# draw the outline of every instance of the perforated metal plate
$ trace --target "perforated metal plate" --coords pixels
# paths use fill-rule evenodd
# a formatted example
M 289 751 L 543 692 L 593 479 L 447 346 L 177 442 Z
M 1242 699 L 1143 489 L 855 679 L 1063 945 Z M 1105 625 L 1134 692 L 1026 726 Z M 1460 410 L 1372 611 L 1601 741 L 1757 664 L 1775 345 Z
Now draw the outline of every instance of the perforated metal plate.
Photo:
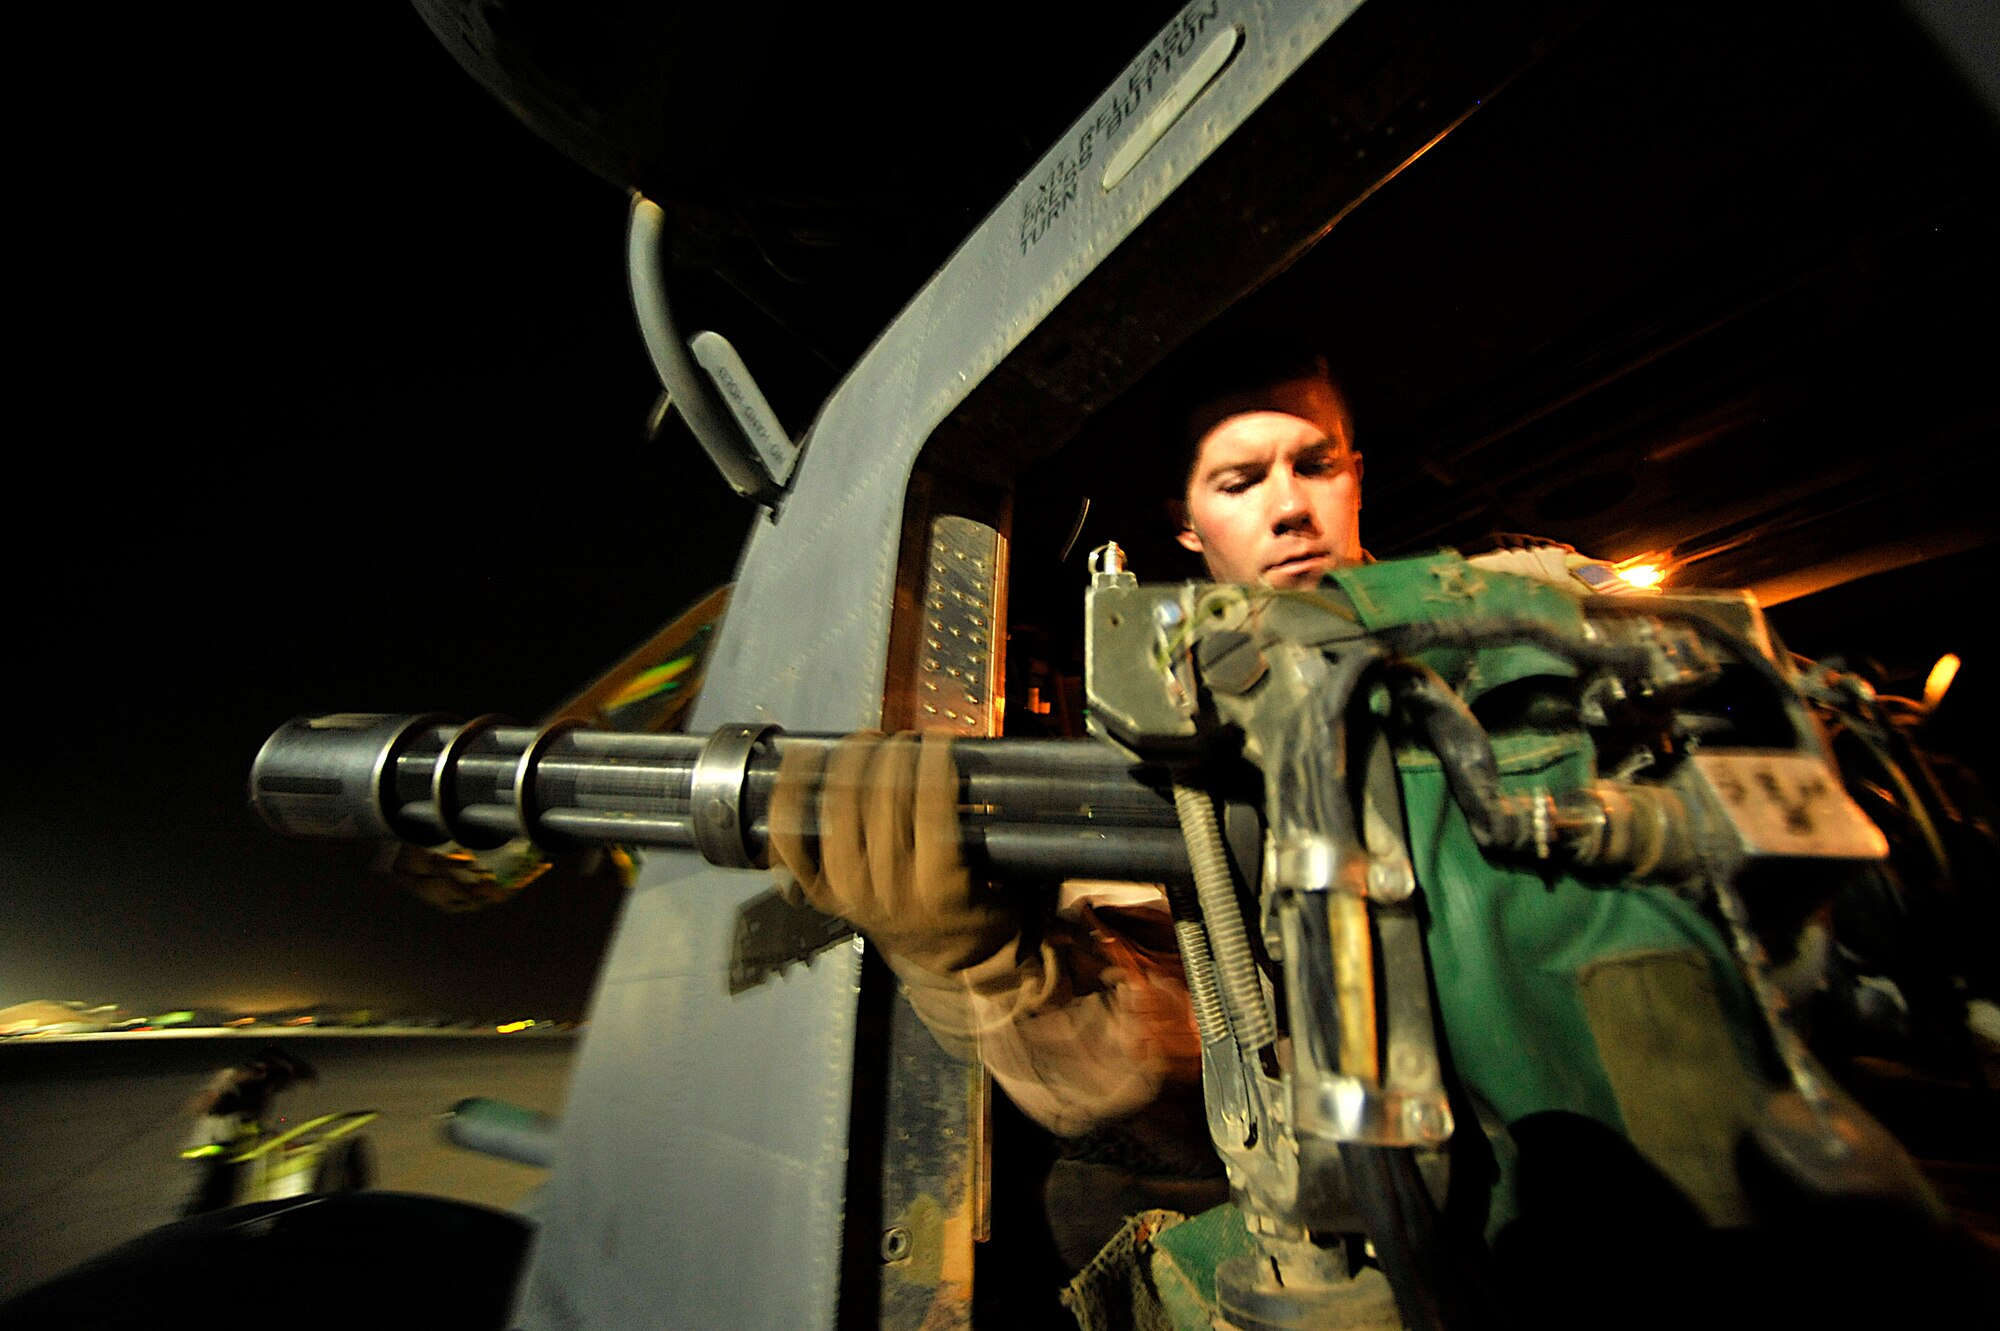
M 1001 688 L 1004 598 L 1004 540 L 994 528 L 966 517 L 945 514 L 933 523 L 930 544 L 916 682 L 920 728 L 981 737 L 997 733 L 996 695 Z

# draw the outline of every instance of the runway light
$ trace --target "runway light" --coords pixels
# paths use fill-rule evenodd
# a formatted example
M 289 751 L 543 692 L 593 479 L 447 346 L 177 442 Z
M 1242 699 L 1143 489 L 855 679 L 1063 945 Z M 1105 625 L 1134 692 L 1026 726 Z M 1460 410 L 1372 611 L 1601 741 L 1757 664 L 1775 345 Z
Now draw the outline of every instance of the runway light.
M 537 1024 L 532 1020 L 522 1020 L 496 1026 L 496 1033 L 511 1033 L 530 1028 Z
M 1932 708 L 1937 707 L 1953 682 L 1961 664 L 1960 658 L 1954 653 L 1947 653 L 1938 659 L 1931 669 L 1926 679 L 1923 694 L 1925 704 Z

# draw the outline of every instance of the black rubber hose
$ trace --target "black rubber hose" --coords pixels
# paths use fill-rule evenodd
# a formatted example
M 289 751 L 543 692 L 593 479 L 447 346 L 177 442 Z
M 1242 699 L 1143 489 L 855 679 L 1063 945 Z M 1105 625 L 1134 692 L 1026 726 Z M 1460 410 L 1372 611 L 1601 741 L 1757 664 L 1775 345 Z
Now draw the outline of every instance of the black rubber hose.
M 1535 620 L 1495 616 L 1481 616 L 1457 619 L 1421 621 L 1374 630 L 1375 638 L 1403 656 L 1435 648 L 1478 648 L 1506 643 L 1527 642 L 1582 667 L 1608 670 L 1625 676 L 1648 673 L 1651 658 L 1644 647 L 1590 642 Z
M 1437 1214 L 1409 1148 L 1345 1144 L 1341 1148 L 1355 1202 L 1383 1273 L 1389 1281 L 1408 1331 L 1445 1331 L 1494 1325 L 1491 1316 L 1476 1316 L 1475 1302 L 1450 1260 L 1440 1236 Z
M 1460 696 L 1435 671 L 1417 661 L 1403 660 L 1391 663 L 1386 670 L 1391 691 L 1404 717 L 1419 728 L 1439 759 L 1455 800 L 1463 811 L 1476 842 L 1483 848 L 1514 848 L 1524 842 L 1521 820 L 1504 808 L 1501 797 L 1498 768 L 1490 737 Z

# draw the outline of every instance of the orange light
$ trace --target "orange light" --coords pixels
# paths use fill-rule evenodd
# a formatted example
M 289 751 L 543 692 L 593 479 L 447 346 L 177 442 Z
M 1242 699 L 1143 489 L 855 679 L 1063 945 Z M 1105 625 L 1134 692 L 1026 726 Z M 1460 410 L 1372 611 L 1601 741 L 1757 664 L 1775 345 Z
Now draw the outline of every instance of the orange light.
M 1665 569 L 1657 564 L 1644 561 L 1618 567 L 1619 574 L 1628 584 L 1641 589 L 1650 589 L 1658 587 L 1664 583 L 1667 575 Z
M 1927 706 L 1936 708 L 1953 682 L 1961 664 L 1960 658 L 1955 653 L 1948 653 L 1939 658 L 1928 673 L 1924 687 L 1924 701 Z

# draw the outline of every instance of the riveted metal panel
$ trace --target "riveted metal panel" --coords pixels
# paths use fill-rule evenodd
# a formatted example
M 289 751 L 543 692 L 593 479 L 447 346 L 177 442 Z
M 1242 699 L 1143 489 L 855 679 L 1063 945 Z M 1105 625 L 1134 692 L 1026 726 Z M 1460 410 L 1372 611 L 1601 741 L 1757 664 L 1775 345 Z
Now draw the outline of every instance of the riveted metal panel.
M 762 873 L 711 869 L 683 852 L 653 855 L 624 913 L 593 1002 L 550 1179 L 532 1209 L 543 1223 L 520 1299 L 519 1319 L 527 1328 L 709 1327 L 713 1329 L 833 1326 L 837 1313 L 860 956 L 841 947 L 734 996 L 728 985 L 739 914 L 767 887 Z M 889 326 L 826 404 L 809 433 L 782 511 L 757 517 L 690 730 L 769 721 L 793 730 L 844 731 L 880 724 L 904 496 L 920 451 L 939 423 L 1357 7 L 1353 4 L 1196 2 L 1139 48 L 1134 60 Z M 1170 124 L 1151 115 L 1180 84 L 1175 75 L 1230 27 L 1243 33 L 1229 62 Z M 1157 138 L 1111 189 L 1086 170 L 1140 130 Z M 999 682 L 992 676 L 976 694 L 988 706 Z

